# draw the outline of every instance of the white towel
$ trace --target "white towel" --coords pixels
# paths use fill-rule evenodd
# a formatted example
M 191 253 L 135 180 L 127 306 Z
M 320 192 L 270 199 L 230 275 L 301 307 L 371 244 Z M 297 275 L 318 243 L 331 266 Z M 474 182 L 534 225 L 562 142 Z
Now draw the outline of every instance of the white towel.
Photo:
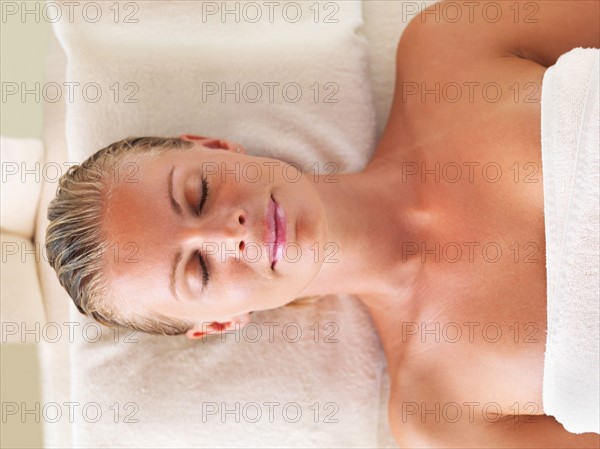
M 71 23 L 65 20 L 52 24 L 68 58 L 67 81 L 73 82 L 73 100 L 67 100 L 67 136 L 71 161 L 82 161 L 100 148 L 129 135 L 172 135 L 191 133 L 226 138 L 240 142 L 253 154 L 297 163 L 305 170 L 324 171 L 323 162 L 335 162 L 340 171 L 358 171 L 366 165 L 376 145 L 374 106 L 368 72 L 368 42 L 356 33 L 362 22 L 361 2 L 356 0 L 340 2 L 298 2 L 285 0 L 269 7 L 270 2 L 146 1 L 123 6 L 115 24 L 115 6 L 108 3 L 84 2 L 99 6 L 88 8 L 88 12 L 101 8 L 96 23 L 79 19 Z M 258 10 L 262 19 L 252 23 Z
M 574 433 L 599 432 L 600 414 L 600 401 L 599 362 L 600 358 L 599 327 L 600 314 L 599 295 L 599 92 L 599 50 L 577 48 L 563 55 L 545 72 L 542 89 L 542 149 L 547 267 L 547 306 L 548 330 L 544 369 L 543 392 L 544 413 L 555 417 L 569 431 Z

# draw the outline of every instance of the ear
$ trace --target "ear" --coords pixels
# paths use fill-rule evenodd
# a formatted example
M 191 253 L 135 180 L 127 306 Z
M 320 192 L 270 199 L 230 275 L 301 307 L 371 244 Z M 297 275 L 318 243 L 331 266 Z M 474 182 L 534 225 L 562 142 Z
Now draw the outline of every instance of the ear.
M 191 328 L 193 329 L 189 329 L 186 333 L 186 337 L 192 340 L 196 340 L 201 338 L 207 334 L 207 332 L 205 332 L 201 331 L 196 328 Z
M 214 334 L 215 332 L 214 322 L 209 324 L 205 323 L 200 323 L 195 326 L 187 331 L 186 332 L 186 337 L 190 339 L 195 340 L 202 338 L 206 335 Z
M 228 321 L 224 323 L 213 322 L 206 327 L 206 323 L 188 330 L 186 333 L 186 337 L 193 340 L 197 340 L 207 335 L 216 334 L 224 331 L 237 330 L 243 328 L 246 324 L 250 322 L 250 313 L 243 314 L 233 317 Z
M 218 139 L 202 136 L 186 134 L 180 136 L 181 140 L 196 142 L 201 145 L 207 148 L 225 150 L 230 151 L 236 153 L 244 154 L 245 150 L 242 145 L 236 142 L 228 140 L 222 139 Z

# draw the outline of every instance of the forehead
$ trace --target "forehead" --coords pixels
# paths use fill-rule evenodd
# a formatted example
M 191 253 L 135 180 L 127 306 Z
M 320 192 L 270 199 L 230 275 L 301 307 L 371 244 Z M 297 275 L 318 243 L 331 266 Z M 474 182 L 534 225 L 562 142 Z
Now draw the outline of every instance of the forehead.
M 118 166 L 110 173 L 110 187 L 106 202 L 106 209 L 103 222 L 104 230 L 109 244 L 117 244 L 121 247 L 129 243 L 137 243 L 153 235 L 153 227 L 147 226 L 155 218 L 159 217 L 166 211 L 154 207 L 162 203 L 163 197 L 167 198 L 168 193 L 165 183 L 169 168 L 164 162 L 164 155 L 160 154 L 155 158 L 143 158 L 127 161 Z
M 146 157 L 132 159 L 124 162 L 110 173 L 111 190 L 107 200 L 103 224 L 107 247 L 103 257 L 108 282 L 117 296 L 130 298 L 130 301 L 140 302 L 153 301 L 153 296 L 166 298 L 170 297 L 169 284 L 169 261 L 165 259 L 164 254 L 170 254 L 168 241 L 160 237 L 167 235 L 174 219 L 173 214 L 169 206 L 169 197 L 167 185 L 168 175 L 174 163 L 190 156 L 186 151 L 173 150 Z M 143 296 L 133 297 L 143 292 Z

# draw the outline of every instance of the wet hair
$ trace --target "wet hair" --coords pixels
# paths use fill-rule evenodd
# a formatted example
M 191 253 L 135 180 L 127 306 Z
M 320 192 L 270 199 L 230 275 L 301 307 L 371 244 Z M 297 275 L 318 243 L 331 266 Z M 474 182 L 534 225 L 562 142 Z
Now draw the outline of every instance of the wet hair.
M 180 335 L 195 327 L 197 323 L 174 319 L 166 316 L 141 312 L 128 317 L 115 308 L 113 298 L 104 273 L 102 253 L 109 250 L 109 243 L 102 224 L 113 185 L 111 178 L 117 169 L 122 168 L 121 174 L 125 172 L 126 165 L 167 151 L 192 148 L 194 143 L 178 138 L 150 137 L 137 137 L 120 140 L 100 150 L 80 164 L 72 166 L 60 178 L 55 198 L 49 203 L 47 216 L 49 221 L 46 232 L 45 248 L 48 261 L 56 272 L 60 283 L 65 289 L 80 312 L 107 326 L 122 326 L 139 331 L 153 334 Z M 317 300 L 318 295 L 294 300 L 288 306 L 306 305 Z

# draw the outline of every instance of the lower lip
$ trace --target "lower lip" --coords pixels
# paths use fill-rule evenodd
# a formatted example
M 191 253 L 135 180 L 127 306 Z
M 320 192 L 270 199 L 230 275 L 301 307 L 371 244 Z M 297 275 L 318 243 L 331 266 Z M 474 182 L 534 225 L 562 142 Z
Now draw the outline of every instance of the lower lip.
M 278 203 L 272 197 L 268 207 L 268 216 L 267 220 L 268 226 L 268 236 L 266 240 L 267 245 L 267 249 L 269 253 L 269 261 L 273 269 L 277 262 L 282 259 L 283 252 L 283 248 L 286 242 L 286 219 L 284 211 Z

